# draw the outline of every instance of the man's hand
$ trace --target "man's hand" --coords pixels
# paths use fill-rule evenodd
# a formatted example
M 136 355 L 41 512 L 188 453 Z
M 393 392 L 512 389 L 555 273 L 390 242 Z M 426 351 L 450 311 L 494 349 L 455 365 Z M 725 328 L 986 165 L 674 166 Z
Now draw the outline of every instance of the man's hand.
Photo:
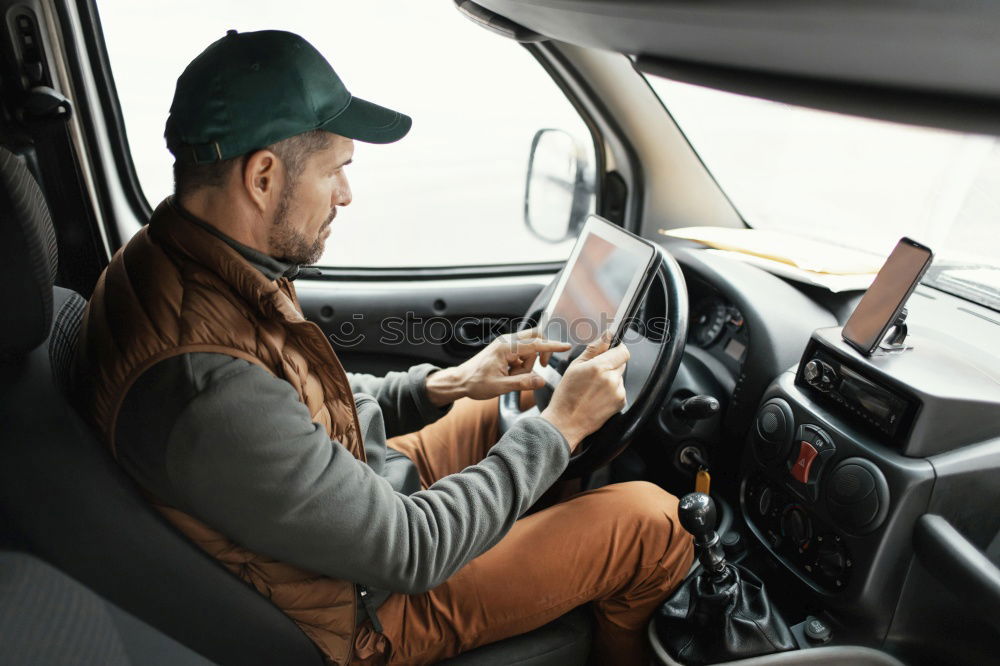
M 627 348 L 620 344 L 611 350 L 607 334 L 598 341 L 588 346 L 582 354 L 569 365 L 554 393 L 548 407 L 540 414 L 561 431 L 568 442 L 572 453 L 584 437 L 594 432 L 625 405 L 626 395 L 623 380 L 623 375 L 629 356 Z
M 464 396 L 479 400 L 492 398 L 511 391 L 532 390 L 544 386 L 544 380 L 532 370 L 537 359 L 546 366 L 552 353 L 570 349 L 570 344 L 546 340 L 538 336 L 536 328 L 500 336 L 473 357 L 459 366 L 435 372 L 428 376 L 426 386 L 429 399 L 437 406 L 442 406 Z

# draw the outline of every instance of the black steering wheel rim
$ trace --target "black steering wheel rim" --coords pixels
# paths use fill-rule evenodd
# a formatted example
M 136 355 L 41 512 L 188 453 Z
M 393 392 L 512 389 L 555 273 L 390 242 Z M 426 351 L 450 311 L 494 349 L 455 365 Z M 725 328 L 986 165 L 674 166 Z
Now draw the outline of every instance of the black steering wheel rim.
M 629 396 L 629 403 L 624 412 L 613 416 L 596 432 L 584 439 L 576 450 L 563 474 L 563 478 L 579 478 L 608 463 L 622 452 L 663 402 L 680 366 L 687 337 L 688 319 L 688 299 L 686 285 L 680 266 L 665 248 L 657 246 L 660 261 L 654 281 L 659 282 L 664 300 L 665 323 L 662 340 L 654 343 L 644 336 L 645 344 L 657 344 L 658 348 L 649 366 L 636 369 L 645 375 L 636 396 Z M 521 412 L 519 405 L 519 393 L 512 392 L 499 397 L 499 424 L 501 435 L 522 418 L 536 411 Z M 529 309 L 521 328 L 527 328 L 535 321 L 550 299 L 555 283 L 558 279 L 558 274 L 547 288 L 542 290 Z M 535 393 L 545 403 L 552 390 L 547 387 Z M 627 372 L 631 372 L 636 355 L 632 355 Z M 650 288 L 644 296 L 648 299 L 656 291 Z M 625 341 L 631 350 L 633 345 Z

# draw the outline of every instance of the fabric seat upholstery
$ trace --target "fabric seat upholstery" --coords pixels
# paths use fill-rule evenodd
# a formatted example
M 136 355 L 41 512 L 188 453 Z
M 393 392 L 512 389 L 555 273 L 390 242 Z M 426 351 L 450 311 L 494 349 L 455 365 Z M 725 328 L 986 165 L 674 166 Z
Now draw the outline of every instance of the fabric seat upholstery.
M 62 665 L 99 664 L 106 666 L 209 666 L 210 662 L 173 640 L 105 601 L 83 586 L 51 566 L 30 555 L 14 552 L 0 552 L 0 663 L 7 664 L 58 666 Z
M 53 318 L 52 329 L 48 344 L 50 363 L 54 381 L 65 396 L 71 397 L 73 393 L 71 365 L 74 351 L 87 302 L 76 292 L 58 287 L 53 287 Z

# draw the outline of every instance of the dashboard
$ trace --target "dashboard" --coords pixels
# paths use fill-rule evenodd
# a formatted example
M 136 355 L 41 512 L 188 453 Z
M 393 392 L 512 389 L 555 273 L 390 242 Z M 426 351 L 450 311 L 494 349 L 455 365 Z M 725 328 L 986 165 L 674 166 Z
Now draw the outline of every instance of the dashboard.
M 938 621 L 944 608 L 961 621 L 944 622 L 971 647 L 991 636 L 928 570 L 915 565 L 914 529 L 922 515 L 946 515 L 971 544 L 983 551 L 1000 537 L 1000 439 L 1000 358 L 994 342 L 1000 337 L 1000 315 L 927 287 L 919 287 L 909 303 L 913 352 L 864 357 L 841 341 L 840 327 L 855 305 L 858 295 L 833 295 L 792 284 L 740 262 L 681 244 L 669 248 L 685 272 L 690 302 L 687 348 L 675 385 L 675 395 L 711 394 L 722 403 L 722 418 L 688 427 L 661 416 L 660 447 L 672 447 L 670 487 L 693 487 L 690 466 L 684 470 L 682 450 L 696 448 L 709 463 L 716 492 L 735 508 L 737 527 L 755 555 L 757 565 L 785 600 L 785 614 L 821 614 L 855 641 L 872 645 L 921 640 L 913 628 Z
M 831 311 L 779 278 L 749 265 L 705 252 L 693 244 L 669 241 L 665 244 L 681 266 L 687 285 L 689 300 L 688 338 L 684 358 L 674 386 L 675 394 L 682 396 L 706 394 L 716 397 L 722 406 L 720 419 L 685 429 L 666 417 L 660 419 L 666 435 L 673 439 L 696 440 L 708 457 L 720 457 L 734 438 L 740 438 L 752 422 L 761 396 L 771 380 L 797 362 L 813 330 L 838 323 Z

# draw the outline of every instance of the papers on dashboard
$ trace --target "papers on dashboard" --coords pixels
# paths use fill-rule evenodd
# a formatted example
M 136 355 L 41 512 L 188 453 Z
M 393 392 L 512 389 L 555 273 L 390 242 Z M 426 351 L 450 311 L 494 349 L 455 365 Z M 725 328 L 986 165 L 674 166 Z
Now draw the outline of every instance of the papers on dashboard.
M 867 290 L 876 274 L 840 274 L 821 273 L 805 270 L 778 261 L 732 251 L 709 249 L 707 252 L 745 262 L 784 278 L 825 288 L 829 291 L 836 293 L 855 290 Z
M 697 242 L 709 247 L 708 252 L 748 263 L 784 278 L 821 287 L 833 292 L 867 289 L 884 260 L 875 255 L 777 231 L 754 229 L 737 229 L 718 227 L 687 227 L 660 231 L 663 235 Z

